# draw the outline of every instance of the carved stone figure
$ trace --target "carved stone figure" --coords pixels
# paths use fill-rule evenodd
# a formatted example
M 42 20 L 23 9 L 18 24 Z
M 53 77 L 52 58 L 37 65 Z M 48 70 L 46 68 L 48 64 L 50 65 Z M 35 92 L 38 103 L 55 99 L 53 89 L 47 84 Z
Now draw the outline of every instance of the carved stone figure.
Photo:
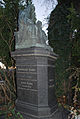
M 35 21 L 35 8 L 33 4 L 29 4 L 23 11 L 21 10 L 19 14 L 19 18 L 18 22 L 19 26 L 19 31 L 15 33 L 16 43 L 16 49 L 27 48 L 35 46 L 36 47 L 43 47 L 47 49 L 52 50 L 52 48 L 45 43 L 49 40 L 48 39 L 45 33 L 42 29 L 42 24 L 39 20 L 36 24 Z
M 20 26 L 20 22 L 23 21 L 25 22 L 23 23 L 27 23 L 29 19 L 29 22 L 35 22 L 35 8 L 33 4 L 29 4 L 28 7 L 27 5 L 25 9 L 20 11 L 19 14 L 19 20 L 18 21 Z

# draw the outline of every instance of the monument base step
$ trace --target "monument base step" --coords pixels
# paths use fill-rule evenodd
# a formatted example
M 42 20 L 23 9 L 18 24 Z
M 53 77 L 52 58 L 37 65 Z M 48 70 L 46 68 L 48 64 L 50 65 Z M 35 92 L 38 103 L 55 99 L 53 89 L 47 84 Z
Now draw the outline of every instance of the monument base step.
M 39 116 L 29 115 L 25 113 L 21 112 L 21 114 L 22 114 L 24 119 L 68 119 L 68 116 L 69 112 L 63 108 L 58 108 L 57 110 L 50 115 L 44 116 Z

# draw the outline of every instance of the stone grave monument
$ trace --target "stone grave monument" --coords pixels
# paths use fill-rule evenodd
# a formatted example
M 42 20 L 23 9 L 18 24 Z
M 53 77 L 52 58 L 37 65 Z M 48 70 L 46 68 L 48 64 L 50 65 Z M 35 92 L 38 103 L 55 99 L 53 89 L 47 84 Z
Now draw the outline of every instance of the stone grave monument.
M 48 39 L 46 35 L 42 29 L 42 24 L 39 20 L 35 25 L 34 22 L 34 7 L 32 4 L 28 4 L 28 6 L 22 11 L 20 11 L 19 16 L 19 31 L 15 33 L 16 42 L 15 46 L 15 50 L 16 51 L 12 52 L 12 57 L 15 59 L 16 63 L 16 72 L 17 90 L 17 99 L 15 103 L 16 105 L 16 111 L 21 112 L 22 116 L 23 114 L 24 119 L 67 119 L 66 115 L 62 113 L 64 112 L 60 110 L 59 110 L 55 94 L 55 88 L 54 90 L 55 80 L 55 60 L 57 59 L 57 55 L 53 52 L 52 48 L 48 45 L 45 43 L 49 40 Z

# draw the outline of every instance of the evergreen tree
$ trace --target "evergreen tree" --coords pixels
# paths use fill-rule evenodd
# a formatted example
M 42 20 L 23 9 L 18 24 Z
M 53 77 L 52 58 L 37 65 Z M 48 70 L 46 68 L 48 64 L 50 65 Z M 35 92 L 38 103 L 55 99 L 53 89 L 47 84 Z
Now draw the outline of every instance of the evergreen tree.
M 18 16 L 19 4 L 19 0 L 14 0 L 16 1 L 10 0 L 4 0 L 4 6 L 3 8 L 1 4 L 0 9 L 0 56 L 2 60 L 2 62 L 4 62 L 6 66 L 11 65 L 11 59 L 12 61 L 11 56 L 11 52 L 14 48 L 14 31 L 17 31 L 17 22 Z
M 50 18 L 48 30 L 49 43 L 53 48 L 55 53 L 59 54 L 59 57 L 56 63 L 56 85 L 58 90 L 57 91 L 58 96 L 60 96 L 66 94 L 66 92 L 67 90 L 65 85 L 67 85 L 66 82 L 66 81 L 68 77 L 66 74 L 65 69 L 67 69 L 69 65 L 69 60 L 71 45 L 69 38 L 70 28 L 70 24 L 68 23 L 68 19 L 67 17 L 69 13 L 68 9 L 67 8 L 66 4 L 62 3 L 64 4 L 58 4 L 55 9 L 56 10 L 53 10 L 50 16 Z
M 72 88 L 71 86 L 73 97 L 72 96 L 73 100 L 73 104 L 75 108 L 80 105 L 79 101 L 80 99 L 80 89 L 79 91 L 80 87 L 80 19 L 79 8 L 77 11 L 74 7 L 72 3 L 71 5 L 71 8 L 69 8 L 70 14 L 68 16 L 69 21 L 71 25 L 71 40 L 72 44 L 71 55 L 71 64 L 69 68 L 70 73 L 71 71 L 70 77 L 69 75 L 72 85 L 71 83 Z
M 74 64 L 75 61 L 73 57 L 72 59 L 72 54 L 74 54 L 73 46 L 78 48 L 78 52 L 80 52 L 79 47 L 77 47 L 75 43 L 73 41 L 72 37 L 74 32 L 73 31 L 72 33 L 72 27 L 71 22 L 70 22 L 68 17 L 66 16 L 70 15 L 70 10 L 68 9 L 72 6 L 71 5 L 72 2 L 77 12 L 79 12 L 80 10 L 79 4 L 80 6 L 79 0 L 76 1 L 72 0 L 67 0 L 61 1 L 63 0 L 58 0 L 58 4 L 55 9 L 56 10 L 53 10 L 50 16 L 48 31 L 50 32 L 48 32 L 49 38 L 49 44 L 53 47 L 55 52 L 60 55 L 59 56 L 59 57 L 56 63 L 56 80 L 57 92 L 58 96 L 65 95 L 67 95 L 69 101 L 69 103 L 72 96 L 71 97 L 72 93 L 71 92 L 72 88 L 70 91 L 71 86 L 70 86 L 72 81 L 67 77 L 69 77 L 69 73 L 66 72 L 66 69 L 72 65 L 70 64 Z M 75 16 L 75 18 L 76 24 L 75 23 L 76 27 L 77 27 L 77 23 L 79 27 L 79 22 L 76 21 L 77 20 Z M 79 45 L 79 44 L 80 43 L 76 44 Z M 75 59 L 77 58 L 76 56 Z M 74 31 L 75 29 L 73 30 Z M 76 53 L 77 55 L 77 52 Z

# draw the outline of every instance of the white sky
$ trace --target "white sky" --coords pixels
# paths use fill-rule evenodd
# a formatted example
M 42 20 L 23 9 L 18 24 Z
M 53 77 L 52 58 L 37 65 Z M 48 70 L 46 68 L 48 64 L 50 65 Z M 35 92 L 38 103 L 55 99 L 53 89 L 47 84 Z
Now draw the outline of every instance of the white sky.
M 38 21 L 39 19 L 42 23 L 43 25 L 43 29 L 47 34 L 46 28 L 47 30 L 47 26 L 48 27 L 46 18 L 50 15 L 51 11 L 54 9 L 57 4 L 57 1 L 55 0 L 53 0 L 53 4 L 51 0 L 49 0 L 49 3 L 48 0 L 32 0 L 35 7 L 36 15 Z

